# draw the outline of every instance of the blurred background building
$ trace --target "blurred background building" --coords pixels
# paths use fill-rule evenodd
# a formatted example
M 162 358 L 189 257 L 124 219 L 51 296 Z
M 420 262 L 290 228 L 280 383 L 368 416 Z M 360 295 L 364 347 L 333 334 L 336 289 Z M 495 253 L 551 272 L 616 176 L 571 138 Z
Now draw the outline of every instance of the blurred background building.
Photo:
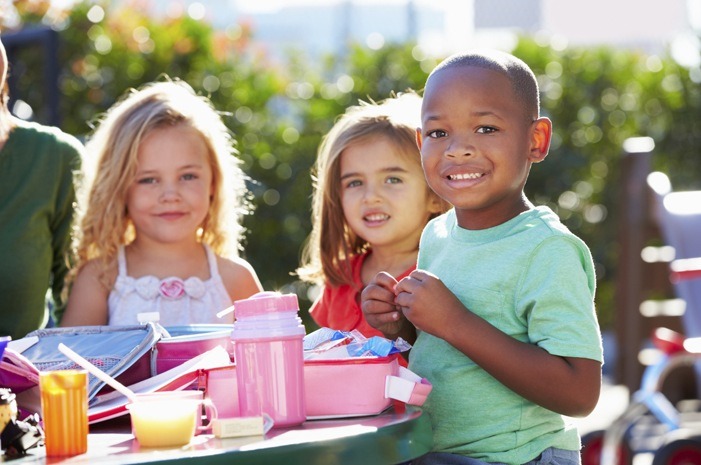
M 152 0 L 149 7 L 154 15 L 178 14 L 185 8 L 190 15 L 208 20 L 218 28 L 227 28 L 239 24 L 250 26 L 259 45 L 273 55 L 293 48 L 315 56 L 325 53 L 343 53 L 348 42 L 355 41 L 379 48 L 386 42 L 416 40 L 428 54 L 445 55 L 464 48 L 485 46 L 507 48 L 515 41 L 516 35 L 542 33 L 567 45 L 610 45 L 640 48 L 653 53 L 669 48 L 679 61 L 695 65 L 699 62 L 697 30 L 701 20 L 701 0 L 671 0 L 662 4 L 655 0 L 591 0 L 587 2 L 552 0 L 239 0 Z

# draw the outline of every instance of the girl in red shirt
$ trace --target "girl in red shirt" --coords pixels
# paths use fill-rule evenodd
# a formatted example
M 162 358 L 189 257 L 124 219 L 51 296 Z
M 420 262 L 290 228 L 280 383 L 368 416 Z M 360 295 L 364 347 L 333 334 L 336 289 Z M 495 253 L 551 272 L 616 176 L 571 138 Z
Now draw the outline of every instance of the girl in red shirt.
M 419 241 L 423 228 L 430 219 L 446 211 L 448 206 L 427 186 L 421 166 L 420 154 L 415 140 L 416 128 L 420 126 L 421 98 L 412 91 L 375 103 L 361 103 L 348 109 L 324 138 L 319 148 L 314 172 L 313 229 L 304 251 L 303 264 L 297 271 L 300 278 L 323 289 L 309 311 L 318 326 L 347 331 L 357 329 L 367 337 L 383 335 L 366 323 L 360 305 L 360 292 L 379 271 L 386 271 L 399 280 L 415 269 Z

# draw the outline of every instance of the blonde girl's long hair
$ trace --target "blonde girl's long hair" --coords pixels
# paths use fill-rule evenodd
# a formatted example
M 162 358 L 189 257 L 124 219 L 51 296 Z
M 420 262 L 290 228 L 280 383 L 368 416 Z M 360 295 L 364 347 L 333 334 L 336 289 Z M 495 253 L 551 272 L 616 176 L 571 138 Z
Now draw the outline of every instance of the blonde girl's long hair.
M 376 103 L 361 102 L 356 106 L 349 107 L 323 139 L 318 150 L 316 163 L 312 173 L 314 193 L 312 199 L 312 231 L 302 251 L 302 266 L 297 269 L 298 276 L 304 281 L 319 285 L 327 283 L 334 287 L 346 284 L 353 285 L 350 260 L 353 256 L 367 252 L 369 245 L 367 241 L 353 233 L 345 220 L 341 200 L 340 163 L 341 154 L 349 146 L 382 137 L 396 146 L 398 152 L 420 166 L 420 154 L 416 141 L 416 128 L 420 127 L 421 96 L 409 91 Z M 449 206 L 439 198 L 442 213 Z M 431 195 L 436 195 L 426 186 Z
M 138 90 L 131 89 L 105 113 L 93 135 L 86 144 L 87 158 L 84 171 L 84 178 L 78 192 L 78 219 L 74 233 L 74 260 L 73 277 L 90 260 L 96 260 L 101 281 L 108 286 L 105 275 L 110 266 L 114 265 L 119 247 L 130 243 L 136 236 L 126 208 L 127 192 L 135 177 L 138 161 L 137 157 L 140 144 L 149 133 L 164 126 L 186 125 L 197 131 L 206 144 L 213 175 L 213 192 L 208 213 L 199 232 L 199 239 L 220 256 L 234 256 L 238 254 L 243 233 L 242 216 L 251 212 L 250 196 L 245 183 L 247 178 L 241 169 L 233 139 L 220 114 L 205 97 L 198 96 L 188 84 L 181 80 L 167 80 L 147 84 Z

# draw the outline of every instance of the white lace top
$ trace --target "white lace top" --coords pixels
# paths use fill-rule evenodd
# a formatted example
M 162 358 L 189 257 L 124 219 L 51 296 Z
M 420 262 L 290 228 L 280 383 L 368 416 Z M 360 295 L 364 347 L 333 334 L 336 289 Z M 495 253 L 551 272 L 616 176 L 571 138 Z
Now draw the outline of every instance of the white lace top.
M 113 288 L 108 297 L 109 325 L 128 325 L 139 324 L 137 314 L 147 312 L 159 312 L 161 326 L 175 326 L 192 324 L 233 323 L 233 312 L 219 319 L 215 314 L 232 305 L 231 299 L 224 285 L 218 270 L 216 256 L 208 246 L 204 245 L 206 251 L 210 272 L 210 278 L 204 281 L 196 277 L 191 277 L 184 280 L 177 277 L 160 279 L 154 276 L 145 276 L 138 278 L 128 277 L 125 252 L 122 246 L 118 252 L 118 275 Z

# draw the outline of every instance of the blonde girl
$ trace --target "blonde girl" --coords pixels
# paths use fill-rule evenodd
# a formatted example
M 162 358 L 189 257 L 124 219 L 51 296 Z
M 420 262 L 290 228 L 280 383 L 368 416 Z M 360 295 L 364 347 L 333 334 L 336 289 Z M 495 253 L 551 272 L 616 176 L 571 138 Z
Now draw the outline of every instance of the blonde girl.
M 79 225 L 75 235 L 75 269 L 66 312 L 61 322 L 62 326 L 136 324 L 139 312 L 159 312 L 162 325 L 230 322 L 233 317 L 230 313 L 225 321 L 219 320 L 216 313 L 231 305 L 232 301 L 248 297 L 263 289 L 252 266 L 238 256 L 243 229 L 241 223 L 242 215 L 249 213 L 245 176 L 240 168 L 231 137 L 219 114 L 207 99 L 197 95 L 184 81 L 151 82 L 138 90 L 131 90 L 107 112 L 87 144 L 88 164 L 80 198 Z
M 415 268 L 420 236 L 423 228 L 430 219 L 446 210 L 447 206 L 427 186 L 423 173 L 415 135 L 420 123 L 421 98 L 411 91 L 376 103 L 364 103 L 348 108 L 325 137 L 318 150 L 312 206 L 313 229 L 303 253 L 303 264 L 297 271 L 301 279 L 324 288 L 309 310 L 318 326 L 342 330 L 358 330 L 368 337 L 382 334 L 366 323 L 359 304 L 361 290 L 378 271 L 385 271 L 400 279 Z

